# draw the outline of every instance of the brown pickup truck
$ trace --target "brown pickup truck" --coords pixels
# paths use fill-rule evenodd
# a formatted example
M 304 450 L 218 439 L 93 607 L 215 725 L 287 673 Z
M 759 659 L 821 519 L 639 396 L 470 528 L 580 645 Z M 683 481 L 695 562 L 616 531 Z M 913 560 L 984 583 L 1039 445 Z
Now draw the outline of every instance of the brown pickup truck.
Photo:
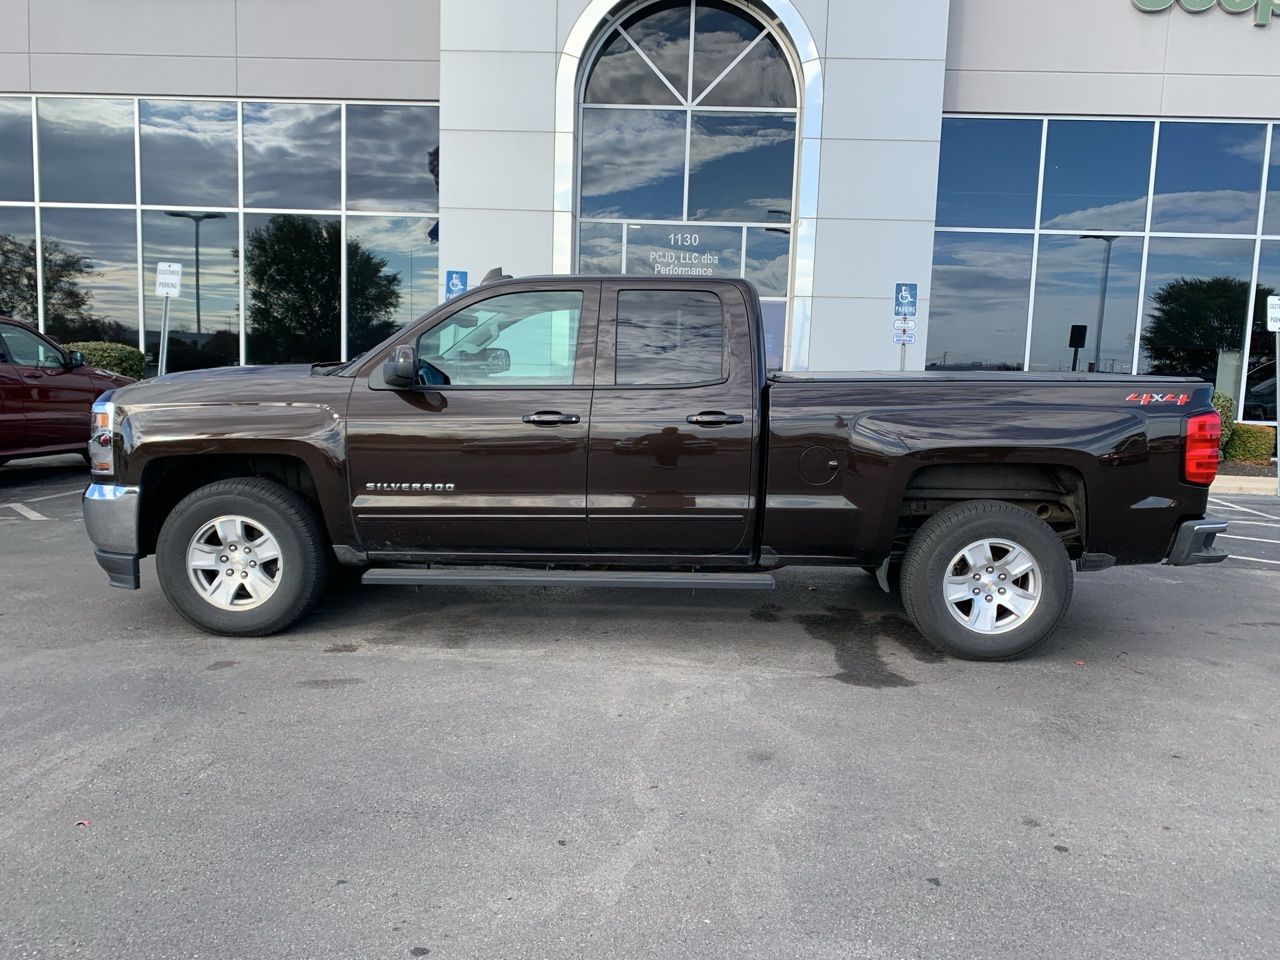
M 742 589 L 773 587 L 772 570 L 793 564 L 861 566 L 898 590 L 912 620 L 928 640 L 962 657 L 1001 660 L 1021 655 L 1051 634 L 1068 608 L 1075 570 L 1097 570 L 1116 564 L 1218 562 L 1227 556 L 1212 541 L 1227 525 L 1204 515 L 1217 464 L 1219 423 L 1204 382 L 1172 378 L 965 372 L 781 374 L 766 371 L 758 296 L 745 281 L 624 277 L 550 277 L 490 282 L 441 306 L 364 355 L 342 364 L 228 369 L 173 375 L 116 390 L 96 405 L 90 450 L 95 481 L 84 494 L 85 524 L 112 585 L 137 589 L 140 558 L 154 553 L 162 588 L 181 615 L 208 632 L 261 636 L 287 627 L 314 603 L 334 562 L 363 570 L 364 583 L 568 585 Z

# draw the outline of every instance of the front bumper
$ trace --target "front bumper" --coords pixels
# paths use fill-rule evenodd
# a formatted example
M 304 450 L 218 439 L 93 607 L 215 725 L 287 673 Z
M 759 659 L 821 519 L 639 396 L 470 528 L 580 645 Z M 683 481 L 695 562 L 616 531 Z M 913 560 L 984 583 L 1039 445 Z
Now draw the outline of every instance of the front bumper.
M 1228 558 L 1228 552 L 1222 548 L 1214 546 L 1215 536 L 1227 532 L 1228 521 L 1208 518 L 1199 520 L 1185 521 L 1179 528 L 1166 561 L 1169 565 L 1180 566 L 1221 562 Z
M 138 533 L 139 521 L 139 487 L 93 483 L 86 489 L 82 505 L 86 531 L 95 548 L 95 559 L 107 574 L 110 585 L 127 589 L 138 589 L 140 585 Z

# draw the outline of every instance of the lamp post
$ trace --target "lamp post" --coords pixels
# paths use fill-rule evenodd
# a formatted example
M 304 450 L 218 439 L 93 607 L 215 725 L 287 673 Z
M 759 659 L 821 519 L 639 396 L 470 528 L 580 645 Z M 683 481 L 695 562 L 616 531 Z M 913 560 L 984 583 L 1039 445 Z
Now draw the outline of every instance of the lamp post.
M 201 333 L 201 304 L 200 281 L 200 226 L 205 220 L 226 219 L 226 214 L 217 212 L 199 213 L 176 211 L 165 211 L 166 216 L 189 219 L 194 223 L 195 233 L 194 242 L 195 280 L 194 284 L 195 296 L 196 332 L 198 337 Z
M 1113 235 L 1081 235 L 1079 239 L 1091 239 L 1103 241 L 1106 245 L 1103 269 L 1101 278 L 1097 319 L 1095 333 L 1095 342 L 1093 372 L 1101 372 L 1101 357 L 1102 335 L 1105 316 L 1106 301 L 1109 283 L 1109 277 L 1113 243 L 1119 238 Z

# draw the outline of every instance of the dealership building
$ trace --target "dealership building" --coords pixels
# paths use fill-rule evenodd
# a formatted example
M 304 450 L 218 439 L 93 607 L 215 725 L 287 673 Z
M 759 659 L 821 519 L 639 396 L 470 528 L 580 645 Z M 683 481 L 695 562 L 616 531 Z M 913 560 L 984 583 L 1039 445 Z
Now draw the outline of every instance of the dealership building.
M 340 359 L 360 352 L 498 266 L 515 275 L 571 272 L 752 279 L 762 295 L 770 363 L 789 369 L 1075 370 L 1201 375 L 1235 398 L 1245 420 L 1275 421 L 1275 338 L 1266 329 L 1267 298 L 1280 291 L 1280 34 L 1280 0 L 635 0 L 9 0 L 0 0 L 0 309 L 64 340 L 123 340 L 157 356 L 163 301 L 155 293 L 157 263 L 183 264 L 182 294 L 170 303 L 170 367 Z

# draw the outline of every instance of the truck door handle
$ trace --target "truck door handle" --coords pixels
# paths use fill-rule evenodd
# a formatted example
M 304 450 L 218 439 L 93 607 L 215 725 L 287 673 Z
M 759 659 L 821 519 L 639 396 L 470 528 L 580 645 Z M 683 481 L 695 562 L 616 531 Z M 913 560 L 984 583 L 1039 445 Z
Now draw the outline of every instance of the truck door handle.
M 745 418 L 741 415 L 726 414 L 718 411 L 704 411 L 704 412 L 686 417 L 686 423 L 702 426 L 719 426 L 740 424 L 744 423 Z
M 522 416 L 523 422 L 541 427 L 548 427 L 561 425 L 578 424 L 581 419 L 579 415 L 571 414 L 563 414 L 557 411 L 541 411 Z

